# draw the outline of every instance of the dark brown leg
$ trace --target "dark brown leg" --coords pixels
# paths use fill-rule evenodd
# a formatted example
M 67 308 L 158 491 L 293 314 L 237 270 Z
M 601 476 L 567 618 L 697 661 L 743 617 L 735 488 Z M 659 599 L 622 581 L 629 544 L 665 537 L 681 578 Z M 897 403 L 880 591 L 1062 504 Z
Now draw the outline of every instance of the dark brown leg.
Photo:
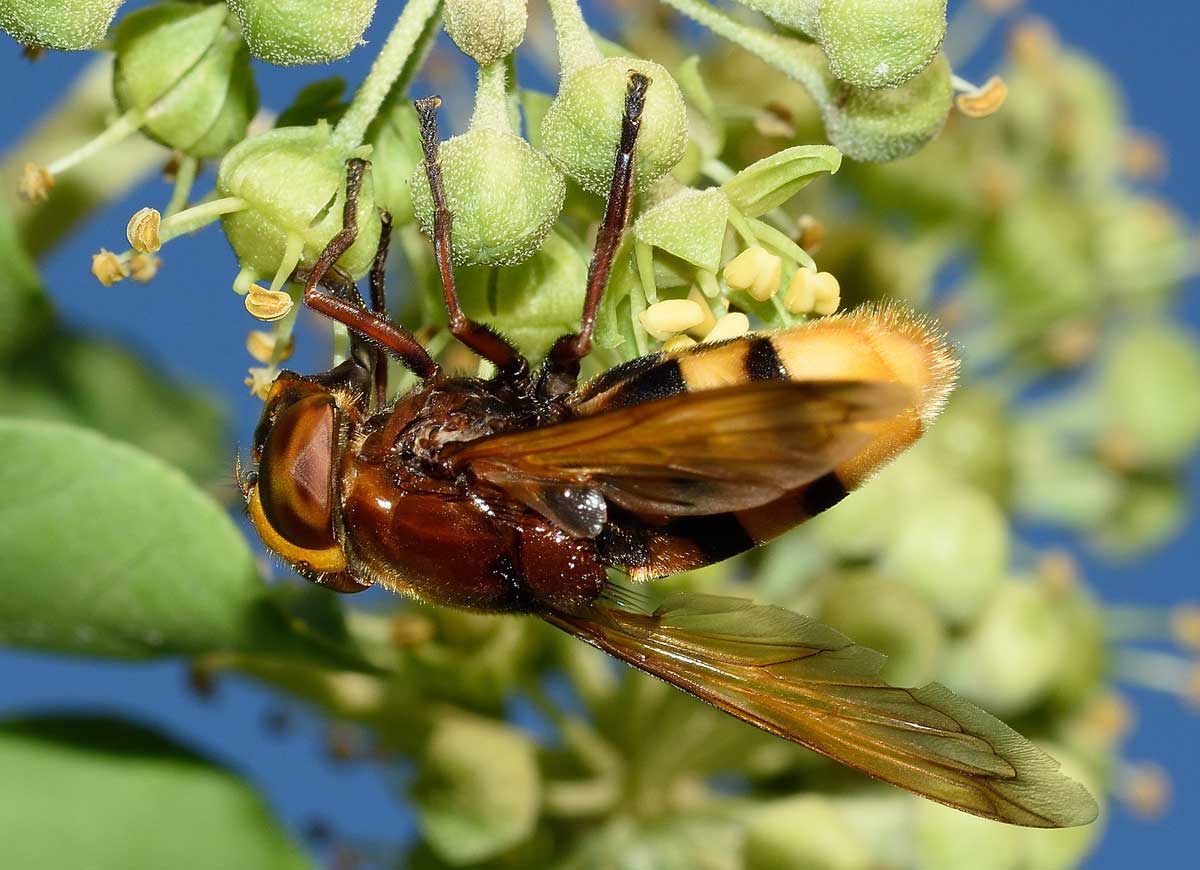
M 353 301 L 343 298 L 321 287 L 337 261 L 353 243 L 357 235 L 357 201 L 367 163 L 359 158 L 348 161 L 347 178 L 347 195 L 343 218 L 343 228 L 328 244 L 308 274 L 304 290 L 304 302 L 311 308 L 342 324 L 369 343 L 390 353 L 419 377 L 427 378 L 436 374 L 440 368 L 409 331 L 388 321 L 384 316 L 365 310 L 360 297 Z
M 387 318 L 386 301 L 386 264 L 392 228 L 392 219 L 390 213 L 382 209 L 380 213 L 381 225 L 381 235 L 369 278 L 371 312 L 383 318 Z M 388 362 L 382 355 L 377 355 L 373 363 L 373 379 L 375 406 L 379 407 L 386 403 L 388 380 Z
M 580 329 L 576 334 L 563 336 L 554 344 L 547 361 L 547 373 L 544 382 L 553 392 L 573 388 L 578 378 L 580 362 L 590 351 L 598 308 L 608 281 L 614 258 L 629 217 L 632 195 L 632 185 L 635 150 L 646 94 L 650 81 L 645 75 L 631 71 L 628 81 L 620 140 L 615 159 L 614 171 L 603 217 L 589 269 Z
M 437 161 L 438 147 L 436 111 L 441 101 L 437 96 L 416 101 L 427 173 L 434 207 L 434 220 L 433 243 L 449 317 L 449 332 L 476 353 L 494 364 L 500 372 L 513 378 L 522 379 L 528 375 L 528 364 L 518 351 L 504 338 L 487 326 L 473 321 L 465 316 L 457 298 L 452 262 L 451 229 L 453 217 L 447 205 L 440 167 Z

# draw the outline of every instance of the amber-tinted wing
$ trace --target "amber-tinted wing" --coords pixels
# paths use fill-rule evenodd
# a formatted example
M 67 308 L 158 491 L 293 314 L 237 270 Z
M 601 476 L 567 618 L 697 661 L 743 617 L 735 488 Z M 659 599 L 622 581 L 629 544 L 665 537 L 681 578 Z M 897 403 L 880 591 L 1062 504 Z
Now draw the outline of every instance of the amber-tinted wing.
M 1066 827 L 1090 823 L 1099 812 L 1093 799 L 1081 785 L 1058 771 L 1059 764 L 997 719 L 936 683 L 917 689 L 895 688 L 878 676 L 885 657 L 812 620 L 777 607 L 758 606 L 741 599 L 677 593 L 650 615 L 601 602 L 587 615 L 546 614 L 550 623 L 760 728 L 803 745 L 868 774 L 960 810 L 1012 824 L 1039 827 Z
M 870 437 L 858 424 L 890 418 L 912 402 L 908 388 L 883 382 L 812 381 L 808 382 L 765 382 L 684 394 L 583 417 L 553 425 L 482 439 L 448 451 L 450 464 L 520 495 L 520 490 L 534 484 L 594 489 L 615 504 L 638 513 L 673 516 L 704 515 L 751 508 L 769 502 L 829 471 L 863 447 Z

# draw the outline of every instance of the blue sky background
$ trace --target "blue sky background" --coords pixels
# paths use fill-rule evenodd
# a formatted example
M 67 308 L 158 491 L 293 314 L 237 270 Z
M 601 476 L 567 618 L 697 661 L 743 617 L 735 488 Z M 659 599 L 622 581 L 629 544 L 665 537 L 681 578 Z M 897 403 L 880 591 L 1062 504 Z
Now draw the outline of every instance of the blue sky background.
M 360 841 L 392 842 L 413 829 L 411 820 L 393 798 L 395 786 L 377 767 L 334 764 L 321 751 L 321 724 L 298 712 L 288 733 L 266 738 L 263 721 L 276 701 L 252 685 L 225 680 L 214 699 L 200 703 L 186 690 L 184 669 L 177 663 L 138 665 L 102 663 L 0 650 L 0 716 L 37 708 L 118 709 L 160 726 L 246 773 L 295 831 L 317 815 L 332 819 L 337 832 Z M 98 247 L 123 248 L 122 230 L 129 215 L 141 205 L 164 202 L 169 190 L 156 180 L 90 219 L 42 265 L 44 277 L 65 317 L 88 328 L 118 336 L 144 349 L 165 368 L 211 388 L 234 408 L 235 438 L 245 443 L 261 405 L 244 394 L 246 315 L 228 287 L 237 266 L 217 231 L 170 245 L 165 268 L 155 283 L 145 287 L 128 282 L 104 292 L 87 273 L 91 255 Z M 1194 159 L 1200 139 L 1194 87 L 1194 35 L 1200 28 L 1200 5 L 1188 0 L 1091 0 L 1028 0 L 1025 7 L 1053 21 L 1063 41 L 1085 48 L 1115 72 L 1125 92 L 1134 126 L 1157 133 L 1171 157 L 1166 196 L 1193 221 L 1200 222 L 1200 163 Z M 1196 744 L 1198 719 L 1178 699 L 1131 689 L 1140 722 L 1127 748 L 1130 759 L 1155 759 L 1171 771 L 1175 789 L 1172 805 L 1163 819 L 1145 823 L 1119 807 L 1089 868 L 1125 868 L 1148 859 L 1174 866 L 1195 855 L 1195 821 L 1200 819 L 1200 751 Z M 1194 599 L 1200 520 L 1194 518 L 1178 539 L 1138 562 L 1113 565 L 1081 555 L 1090 579 L 1106 600 L 1169 604 Z M 52 54 L 33 66 L 22 60 L 14 44 L 0 36 L 0 82 L 4 83 L 6 114 L 0 137 L 1 151 L 54 102 L 85 60 L 83 56 Z M 337 72 L 353 83 L 362 77 L 373 55 L 369 45 L 330 69 L 281 70 L 261 66 L 258 79 L 267 107 L 282 108 L 301 82 Z M 1200 326 L 1200 285 L 1192 281 L 1180 314 L 1194 327 Z M 984 79 L 998 48 L 995 43 L 964 71 L 969 78 Z M 382 0 L 380 18 L 367 37 L 378 43 L 398 1 Z M 1200 466 L 1192 464 L 1191 491 L 1200 493 Z M 302 356 L 295 363 L 302 371 L 320 363 Z

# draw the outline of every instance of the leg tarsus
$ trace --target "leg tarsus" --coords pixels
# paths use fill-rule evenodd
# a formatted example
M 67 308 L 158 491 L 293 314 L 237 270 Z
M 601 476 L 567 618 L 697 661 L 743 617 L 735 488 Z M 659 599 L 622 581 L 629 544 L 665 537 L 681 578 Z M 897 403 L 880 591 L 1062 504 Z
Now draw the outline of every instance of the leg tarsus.
M 364 341 L 391 354 L 419 377 L 427 378 L 436 374 L 440 368 L 409 331 L 388 321 L 382 313 L 368 311 L 352 281 L 344 280 L 336 271 L 335 264 L 353 244 L 357 236 L 357 206 L 363 175 L 369 163 L 356 157 L 347 162 L 347 189 L 342 230 L 331 239 L 306 277 L 303 297 L 306 305 L 344 325 Z M 333 283 L 338 289 L 333 291 L 322 289 L 325 283 Z M 372 296 L 374 301 L 376 277 L 372 277 Z M 376 262 L 381 261 L 381 254 L 377 251 Z
M 578 332 L 561 337 L 551 349 L 541 383 L 542 390 L 557 393 L 572 389 L 577 382 L 581 361 L 590 351 L 599 305 L 609 278 L 616 253 L 629 218 L 633 191 L 633 174 L 636 145 L 649 79 L 641 73 L 631 70 L 627 87 L 620 140 L 614 160 L 614 169 L 603 217 L 590 265 L 580 328 Z
M 390 213 L 380 209 L 381 235 L 370 273 L 369 280 L 371 311 L 382 318 L 387 318 L 386 301 L 386 265 L 392 229 L 392 219 Z M 372 378 L 375 406 L 379 407 L 386 403 L 388 386 L 388 360 L 377 353 L 372 365 Z
M 494 364 L 501 373 L 516 380 L 524 380 L 528 375 L 528 364 L 524 358 L 507 340 L 487 326 L 470 320 L 462 310 L 457 295 L 452 261 L 451 232 L 453 216 L 448 207 L 438 157 L 438 137 L 436 112 L 441 102 L 437 96 L 415 101 L 418 112 L 426 172 L 430 188 L 434 211 L 434 223 L 432 239 L 449 318 L 448 328 L 451 334 L 476 353 Z

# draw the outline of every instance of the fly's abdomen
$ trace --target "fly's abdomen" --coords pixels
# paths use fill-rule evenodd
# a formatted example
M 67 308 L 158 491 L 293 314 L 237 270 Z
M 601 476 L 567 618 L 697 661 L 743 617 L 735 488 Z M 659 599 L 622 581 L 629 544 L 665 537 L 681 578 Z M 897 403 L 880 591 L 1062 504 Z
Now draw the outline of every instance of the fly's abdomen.
M 644 358 L 614 370 L 583 389 L 575 406 L 578 413 L 589 414 L 690 392 L 730 387 L 762 380 L 822 381 L 827 380 L 879 381 L 902 384 L 911 390 L 912 403 L 888 420 L 858 425 L 871 436 L 866 445 L 827 473 L 775 500 L 756 508 L 701 517 L 673 518 L 649 527 L 636 550 L 644 556 L 628 566 L 634 577 L 651 578 L 719 561 L 772 538 L 832 506 L 914 442 L 934 420 L 953 387 L 958 367 L 939 329 L 920 316 L 896 305 L 867 307 L 776 332 L 751 335 L 718 344 Z

